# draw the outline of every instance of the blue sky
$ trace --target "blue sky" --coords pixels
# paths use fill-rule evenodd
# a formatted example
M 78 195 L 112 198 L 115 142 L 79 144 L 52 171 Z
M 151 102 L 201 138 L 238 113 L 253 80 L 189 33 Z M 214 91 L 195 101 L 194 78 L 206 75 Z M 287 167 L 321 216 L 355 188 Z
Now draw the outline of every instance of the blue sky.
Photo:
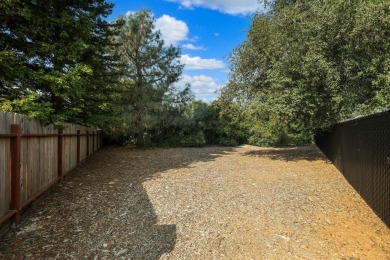
M 187 83 L 191 83 L 191 88 L 196 98 L 208 102 L 210 102 L 219 96 L 215 92 L 219 89 L 227 82 L 229 65 L 228 60 L 229 55 L 235 47 L 245 40 L 247 31 L 249 27 L 251 15 L 261 6 L 257 0 L 110 0 L 115 4 L 113 13 L 108 19 L 115 19 L 118 15 L 122 15 L 143 9 L 150 9 L 156 18 L 156 28 L 160 30 L 166 43 L 181 47 L 182 51 L 181 62 L 185 64 L 185 68 L 181 79 L 177 84 L 178 87 L 182 87 Z

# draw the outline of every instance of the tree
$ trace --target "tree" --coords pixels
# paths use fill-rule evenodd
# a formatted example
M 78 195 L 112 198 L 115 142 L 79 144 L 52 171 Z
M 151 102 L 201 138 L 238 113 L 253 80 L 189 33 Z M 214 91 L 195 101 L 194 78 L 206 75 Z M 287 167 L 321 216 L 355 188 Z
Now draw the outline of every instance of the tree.
M 390 107 L 389 84 L 390 42 L 390 3 L 386 1 L 376 1 L 362 0 L 342 1 L 300 0 L 294 1 L 277 0 L 268 2 L 268 12 L 254 15 L 247 40 L 235 49 L 231 56 L 231 71 L 229 83 L 222 91 L 221 100 L 225 104 L 221 107 L 228 114 L 233 102 L 242 111 L 245 124 L 249 125 L 258 122 L 257 130 L 249 130 L 249 136 L 266 137 L 269 132 L 287 139 L 298 135 L 307 140 L 307 135 L 341 120 L 358 115 L 382 110 Z
M 166 127 L 168 114 L 184 103 L 191 99 L 189 87 L 179 92 L 174 86 L 174 83 L 178 81 L 181 75 L 184 65 L 180 64 L 179 58 L 180 54 L 180 49 L 171 45 L 166 47 L 160 32 L 155 30 L 154 25 L 155 21 L 151 12 L 147 10 L 142 10 L 123 18 L 127 22 L 116 39 L 117 46 L 117 53 L 125 65 L 126 63 L 126 74 L 121 78 L 122 98 L 124 117 L 121 127 L 130 134 L 128 136 L 136 145 L 148 145 L 150 142 L 151 135 L 157 135 L 162 133 Z
M 111 107 L 109 98 L 115 87 L 116 78 L 119 71 L 118 64 L 113 54 L 113 46 L 110 39 L 116 34 L 121 22 L 110 24 L 105 19 L 111 12 L 113 5 L 103 0 L 66 0 L 62 1 L 48 0 L 6 0 L 0 2 L 0 106 L 4 109 L 28 113 L 47 122 L 54 122 L 60 120 L 82 123 L 102 123 L 102 116 L 108 113 Z

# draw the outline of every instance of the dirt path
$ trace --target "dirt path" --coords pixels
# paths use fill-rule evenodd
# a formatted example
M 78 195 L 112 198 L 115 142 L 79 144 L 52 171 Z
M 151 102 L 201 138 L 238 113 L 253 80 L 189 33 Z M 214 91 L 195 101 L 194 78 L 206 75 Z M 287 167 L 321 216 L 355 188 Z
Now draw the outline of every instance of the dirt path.
M 0 240 L 0 259 L 206 259 L 390 259 L 390 230 L 379 219 L 349 185 L 342 176 L 323 156 L 315 147 L 280 149 L 264 149 L 250 146 L 236 148 L 213 147 L 204 148 L 133 150 L 126 148 L 109 148 L 101 150 L 75 171 L 56 189 L 26 214 L 19 228 L 15 228 Z

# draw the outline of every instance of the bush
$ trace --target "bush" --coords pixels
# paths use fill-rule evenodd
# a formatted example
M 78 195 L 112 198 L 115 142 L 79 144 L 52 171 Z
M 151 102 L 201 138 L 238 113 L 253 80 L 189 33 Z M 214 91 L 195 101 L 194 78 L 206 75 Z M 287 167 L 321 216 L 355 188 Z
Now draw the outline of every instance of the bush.
M 180 133 L 180 145 L 182 146 L 191 147 L 196 146 L 194 147 L 204 146 L 206 143 L 203 131 L 196 131 L 198 132 L 186 133 Z

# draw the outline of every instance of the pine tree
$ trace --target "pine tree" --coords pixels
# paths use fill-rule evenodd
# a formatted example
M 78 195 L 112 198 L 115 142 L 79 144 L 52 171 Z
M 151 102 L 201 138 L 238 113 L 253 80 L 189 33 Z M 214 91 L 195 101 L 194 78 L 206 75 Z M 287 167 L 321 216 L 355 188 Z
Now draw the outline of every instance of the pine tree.
M 121 78 L 121 84 L 123 92 L 124 118 L 122 127 L 127 128 L 134 143 L 138 145 L 147 145 L 151 138 L 150 134 L 155 135 L 159 133 L 158 129 L 164 127 L 164 121 L 171 106 L 177 103 L 188 101 L 190 97 L 188 88 L 183 91 L 177 91 L 174 87 L 174 83 L 178 81 L 181 75 L 184 65 L 180 64 L 179 58 L 180 54 L 180 48 L 172 46 L 165 46 L 160 32 L 155 30 L 154 25 L 154 18 L 150 11 L 143 10 L 125 17 L 126 23 L 117 39 L 116 43 L 118 44 L 117 53 L 121 58 L 121 62 L 127 66 L 125 75 Z

